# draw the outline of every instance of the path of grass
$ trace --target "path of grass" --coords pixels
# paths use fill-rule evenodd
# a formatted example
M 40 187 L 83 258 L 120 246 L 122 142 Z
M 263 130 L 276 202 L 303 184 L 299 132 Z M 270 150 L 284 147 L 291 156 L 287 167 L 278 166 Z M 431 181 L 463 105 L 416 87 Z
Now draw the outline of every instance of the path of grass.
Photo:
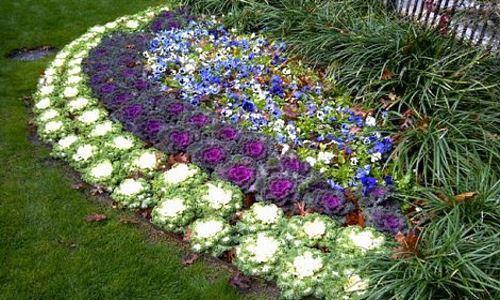
M 89 201 L 86 196 L 70 187 L 71 183 L 64 175 L 63 167 L 48 165 L 48 149 L 34 145 L 28 140 L 27 127 L 28 110 L 23 104 L 22 96 L 29 95 L 34 91 L 38 77 L 51 58 L 36 62 L 16 62 L 5 58 L 5 54 L 13 48 L 52 45 L 61 48 L 84 32 L 90 26 L 112 20 L 122 15 L 134 13 L 163 1 L 85 0 L 5 0 L 0 3 L 0 215 L 0 299 L 93 299 L 98 298 L 117 299 L 121 298 L 134 299 L 158 298 L 167 299 L 237 299 L 243 297 L 227 284 L 227 272 L 216 270 L 201 261 L 187 268 L 181 265 L 181 249 L 167 242 L 150 242 L 144 232 L 131 225 L 120 223 L 119 217 L 126 214 Z M 104 223 L 86 224 L 83 220 L 84 216 L 93 213 L 104 213 L 110 219 Z

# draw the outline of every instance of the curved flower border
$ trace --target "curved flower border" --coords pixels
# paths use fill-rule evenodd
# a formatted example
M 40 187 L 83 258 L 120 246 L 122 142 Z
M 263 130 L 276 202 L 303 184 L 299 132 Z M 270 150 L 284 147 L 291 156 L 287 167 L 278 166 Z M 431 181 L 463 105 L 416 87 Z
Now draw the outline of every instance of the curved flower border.
M 279 236 L 284 223 L 288 222 L 281 209 L 271 204 L 267 205 L 256 203 L 237 225 L 231 225 L 228 220 L 214 214 L 195 220 L 206 207 L 198 205 L 196 197 L 204 193 L 201 184 L 208 181 L 208 175 L 197 166 L 190 164 L 170 165 L 164 153 L 148 147 L 136 137 L 125 131 L 122 125 L 113 121 L 86 85 L 86 79 L 82 74 L 82 61 L 104 36 L 113 32 L 133 32 L 145 28 L 158 13 L 168 11 L 168 7 L 157 7 L 129 17 L 123 17 L 102 26 L 96 26 L 64 48 L 46 70 L 38 85 L 33 108 L 39 136 L 43 141 L 53 144 L 52 155 L 66 161 L 81 174 L 84 180 L 109 192 L 112 198 L 123 207 L 134 208 L 154 207 L 152 214 L 152 222 L 170 231 L 183 232 L 189 227 L 188 234 L 195 251 L 210 253 L 217 256 L 239 244 L 243 246 L 253 242 L 253 238 L 260 232 L 270 236 Z M 285 241 L 273 261 L 274 274 L 265 274 L 271 278 L 277 278 L 285 298 L 295 298 L 310 294 L 324 295 L 329 283 L 321 279 L 329 277 L 323 275 L 299 282 L 293 282 L 286 276 L 288 268 L 282 269 L 304 253 L 310 253 L 321 258 L 321 268 L 315 271 L 327 274 L 329 266 L 326 254 L 312 247 L 313 243 L 307 237 L 303 245 L 298 250 Z M 237 188 L 224 182 L 224 187 L 233 192 L 227 209 L 222 215 L 229 219 L 227 211 L 232 212 L 240 208 L 241 197 Z M 243 255 L 236 260 L 244 272 L 251 275 L 265 273 L 270 270 L 264 267 L 255 273 L 253 264 L 247 265 L 249 252 Z M 353 229 L 339 228 L 339 236 L 348 236 Z M 235 170 L 237 175 L 249 175 L 240 168 Z M 172 206 L 166 205 L 171 199 L 181 199 Z M 347 270 L 338 270 L 339 273 L 353 273 L 351 265 Z M 386 242 L 377 235 L 377 246 Z M 350 291 L 344 290 L 345 296 L 349 296 Z M 355 229 L 357 234 L 365 229 Z M 347 248 L 353 246 L 346 240 Z M 252 225 L 257 218 L 261 221 Z M 279 186 L 286 189 L 286 183 Z M 221 170 L 220 175 L 228 175 Z M 302 239 L 303 235 L 299 234 L 297 238 Z M 217 228 L 209 228 L 215 224 Z M 198 189 L 196 193 L 189 192 Z M 242 162 L 239 167 L 246 165 Z M 367 229 L 370 234 L 374 231 Z

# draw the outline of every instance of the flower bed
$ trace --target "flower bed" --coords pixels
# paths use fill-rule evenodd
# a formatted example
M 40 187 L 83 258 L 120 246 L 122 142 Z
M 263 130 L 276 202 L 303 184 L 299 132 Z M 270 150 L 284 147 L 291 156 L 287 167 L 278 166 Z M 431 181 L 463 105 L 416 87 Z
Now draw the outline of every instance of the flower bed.
M 327 281 L 336 276 L 336 291 L 347 297 L 362 293 L 362 289 L 351 289 L 353 273 L 359 278 L 358 265 L 349 263 L 349 253 L 361 258 L 366 252 L 383 250 L 387 241 L 381 233 L 371 228 L 344 227 L 350 214 L 364 214 L 369 224 L 391 235 L 405 229 L 406 222 L 389 194 L 393 180 L 380 168 L 393 143 L 378 129 L 374 117 L 346 107 L 347 101 L 331 94 L 331 85 L 315 71 L 284 55 L 284 44 L 267 41 L 262 35 L 244 36 L 228 31 L 214 19 L 196 19 L 182 9 L 171 12 L 161 7 L 95 27 L 60 51 L 41 79 L 35 97 L 34 109 L 40 137 L 53 145 L 53 155 L 65 160 L 82 175 L 83 180 L 107 190 L 119 206 L 134 209 L 152 207 L 152 222 L 165 230 L 185 234 L 195 251 L 219 256 L 232 249 L 236 249 L 235 263 L 244 273 L 277 280 L 285 298 L 298 298 L 312 294 L 322 297 L 337 293 L 329 290 Z M 339 257 L 347 262 L 338 265 Z

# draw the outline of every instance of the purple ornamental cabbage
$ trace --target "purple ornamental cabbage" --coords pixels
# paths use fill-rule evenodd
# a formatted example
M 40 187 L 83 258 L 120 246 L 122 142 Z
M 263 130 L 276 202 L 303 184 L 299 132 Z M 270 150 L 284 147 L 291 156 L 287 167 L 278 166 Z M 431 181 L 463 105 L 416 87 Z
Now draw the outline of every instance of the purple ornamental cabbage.
M 340 191 L 329 189 L 318 189 L 305 194 L 304 199 L 307 205 L 307 207 L 326 215 L 333 216 L 343 217 L 347 214 L 355 209 L 353 203 L 349 202 L 342 191 Z
M 216 174 L 223 179 L 231 182 L 241 188 L 245 192 L 249 192 L 252 186 L 256 179 L 257 171 L 255 164 L 255 162 L 248 158 L 243 158 L 239 159 L 235 159 L 221 166 L 216 169 Z
M 209 171 L 213 171 L 214 169 L 228 161 L 230 154 L 226 145 L 216 140 L 206 140 L 195 143 L 188 148 L 188 152 L 191 156 L 192 162 L 205 169 Z
M 184 115 L 183 122 L 183 123 L 189 126 L 192 126 L 201 129 L 213 123 L 213 117 L 206 113 L 199 111 L 194 111 Z
M 197 129 L 193 127 L 172 125 L 174 126 L 169 126 L 159 134 L 159 141 L 156 145 L 157 148 L 169 154 L 177 154 L 181 152 L 185 152 L 189 146 L 195 142 L 199 139 L 199 133 Z
M 398 210 L 391 209 L 378 206 L 364 209 L 365 218 L 367 222 L 367 225 L 375 227 L 378 230 L 392 235 L 396 235 L 399 232 L 405 233 L 407 229 L 407 222 L 406 217 L 401 214 Z
M 305 175 L 309 172 L 311 168 L 309 164 L 307 162 L 301 161 L 299 157 L 295 154 L 287 154 L 281 158 L 280 163 L 281 171 L 284 172 L 296 173 L 301 175 Z
M 298 193 L 298 185 L 295 179 L 290 177 L 279 175 L 275 175 L 266 180 L 262 187 L 260 195 L 264 201 L 269 201 L 274 203 L 279 206 L 285 206 L 291 202 L 295 201 Z
M 264 136 L 254 135 L 250 135 L 248 136 L 244 136 L 238 144 L 237 150 L 239 154 L 249 157 L 255 160 L 262 160 L 266 159 L 270 150 L 270 146 L 268 140 Z

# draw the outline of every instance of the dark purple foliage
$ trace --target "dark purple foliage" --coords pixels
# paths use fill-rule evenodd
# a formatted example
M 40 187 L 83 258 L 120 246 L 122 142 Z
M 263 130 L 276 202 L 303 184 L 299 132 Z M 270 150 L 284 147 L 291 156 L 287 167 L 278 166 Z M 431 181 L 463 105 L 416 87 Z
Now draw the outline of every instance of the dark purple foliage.
M 396 235 L 399 232 L 405 233 L 408 225 L 407 222 L 406 217 L 401 214 L 398 210 L 376 206 L 364 210 L 364 214 L 368 225 L 374 227 L 378 230 L 392 235 Z
M 175 154 L 186 151 L 188 147 L 199 139 L 199 133 L 197 129 L 198 128 L 186 126 L 171 125 L 161 132 L 159 136 L 159 142 L 155 146 L 159 149 L 169 154 Z
M 354 206 L 352 202 L 347 201 L 345 196 L 343 192 L 330 189 L 317 189 L 304 195 L 304 199 L 307 205 L 307 207 L 324 214 L 341 217 L 354 210 Z
M 188 152 L 191 156 L 192 162 L 209 171 L 213 171 L 217 167 L 227 162 L 230 157 L 230 153 L 226 145 L 220 141 L 214 140 L 203 140 L 205 141 L 200 141 L 194 144 L 188 148 Z
M 275 175 L 266 180 L 265 181 L 261 189 L 261 194 L 262 200 L 272 202 L 278 205 L 283 206 L 291 202 L 295 201 L 298 193 L 298 184 L 294 178 L 280 175 Z
M 219 167 L 216 171 L 217 175 L 223 179 L 227 180 L 240 187 L 244 192 L 248 192 L 256 179 L 257 173 L 257 169 L 254 161 L 248 158 L 241 158 L 229 162 Z

